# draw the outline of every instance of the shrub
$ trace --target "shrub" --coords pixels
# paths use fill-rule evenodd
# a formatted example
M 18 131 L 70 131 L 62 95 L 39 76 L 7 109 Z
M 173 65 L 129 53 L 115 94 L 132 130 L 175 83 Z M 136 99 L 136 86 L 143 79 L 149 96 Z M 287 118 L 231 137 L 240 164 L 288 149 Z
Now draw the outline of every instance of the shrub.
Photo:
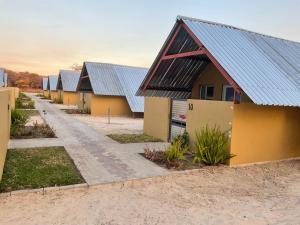
M 29 118 L 29 114 L 23 111 L 17 110 L 12 110 L 11 113 L 11 128 L 10 132 L 12 136 L 17 135 L 18 129 L 19 127 L 23 127 L 28 122 Z
M 219 127 L 210 128 L 207 126 L 199 132 L 197 130 L 196 135 L 196 144 L 195 142 L 196 147 L 194 159 L 195 164 L 196 163 L 203 163 L 207 165 L 216 165 L 223 164 L 227 163 L 230 158 L 235 157 L 228 150 L 228 137 L 226 132 L 222 132 Z
M 29 114 L 23 111 L 19 110 L 12 110 L 11 113 L 11 122 L 12 126 L 26 126 L 24 125 L 28 122 L 29 118 Z
M 144 152 L 145 158 L 149 159 L 150 161 L 163 163 L 164 161 L 164 152 L 162 151 L 158 151 L 154 149 L 152 151 L 147 145 L 144 149 Z
M 183 160 L 184 158 L 184 154 L 186 151 L 186 149 L 182 148 L 182 143 L 179 141 L 173 141 L 172 144 L 167 147 L 164 153 L 164 157 L 167 162 L 175 161 L 179 160 Z
M 56 97 L 53 101 L 53 103 L 58 104 L 63 104 L 63 100 L 60 98 L 56 99 Z
M 179 135 L 178 135 L 173 139 L 172 144 L 179 141 L 181 143 L 181 147 L 184 149 L 189 148 L 189 136 L 187 132 L 186 133 L 186 129 L 183 134 Z

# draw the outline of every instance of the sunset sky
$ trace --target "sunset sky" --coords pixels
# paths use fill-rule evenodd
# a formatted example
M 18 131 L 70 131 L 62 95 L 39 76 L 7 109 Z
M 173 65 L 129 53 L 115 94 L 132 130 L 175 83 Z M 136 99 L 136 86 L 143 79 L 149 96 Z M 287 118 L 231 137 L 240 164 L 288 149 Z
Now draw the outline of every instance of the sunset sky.
M 153 0 L 146 1 L 140 0 L 112 0 L 108 1 L 94 0 L 0 0 L 0 67 L 13 70 L 35 72 L 45 75 L 52 74 L 57 74 L 59 69 L 68 68 L 74 63 L 81 64 L 85 61 L 107 62 L 148 67 L 150 66 L 168 34 L 174 24 L 177 15 L 182 15 L 229 24 L 251 30 L 300 42 L 300 0 L 253 0 L 249 1 L 233 0 Z

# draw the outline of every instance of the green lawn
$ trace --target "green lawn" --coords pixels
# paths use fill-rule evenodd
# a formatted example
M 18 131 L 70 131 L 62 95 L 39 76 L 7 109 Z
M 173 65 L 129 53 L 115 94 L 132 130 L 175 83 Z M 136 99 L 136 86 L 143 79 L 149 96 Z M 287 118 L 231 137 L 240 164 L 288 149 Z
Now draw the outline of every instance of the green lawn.
M 153 142 L 161 142 L 163 141 L 159 139 L 146 134 L 109 134 L 107 136 L 116 141 L 120 143 L 136 143 Z
M 20 149 L 12 149 L 8 150 L 2 179 L 0 183 L 0 192 L 4 192 L 16 190 L 27 189 L 40 188 L 44 187 L 68 185 L 74 184 L 83 183 L 84 181 L 77 169 L 63 147 L 46 147 L 42 148 Z
M 16 110 L 21 111 L 28 115 L 29 117 L 32 116 L 36 116 L 40 115 L 39 111 L 34 109 L 18 109 Z

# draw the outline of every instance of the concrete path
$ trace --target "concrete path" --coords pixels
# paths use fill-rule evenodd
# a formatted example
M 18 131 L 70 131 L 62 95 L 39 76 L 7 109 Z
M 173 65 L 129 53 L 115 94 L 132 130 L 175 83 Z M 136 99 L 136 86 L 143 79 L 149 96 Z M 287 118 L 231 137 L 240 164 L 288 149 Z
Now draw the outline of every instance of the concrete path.
M 45 120 L 54 130 L 59 140 L 71 157 L 84 178 L 89 185 L 119 181 L 131 179 L 150 177 L 160 175 L 164 175 L 168 173 L 168 171 L 143 158 L 139 153 L 142 153 L 145 143 L 141 144 L 120 144 L 116 142 L 83 123 L 72 117 L 48 102 L 33 95 L 31 96 L 35 103 L 37 109 Z M 45 109 L 46 114 L 42 113 Z
M 42 147 L 47 147 L 58 146 L 62 146 L 64 145 L 62 140 L 58 138 L 37 138 L 33 139 L 13 139 L 9 141 L 8 147 L 9 149 L 16 148 L 25 148 Z

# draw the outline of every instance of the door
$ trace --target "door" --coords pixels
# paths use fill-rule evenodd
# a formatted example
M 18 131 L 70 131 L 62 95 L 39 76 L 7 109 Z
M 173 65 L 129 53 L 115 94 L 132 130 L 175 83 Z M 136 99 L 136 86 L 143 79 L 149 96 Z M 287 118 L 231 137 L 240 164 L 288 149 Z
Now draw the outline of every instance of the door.
M 172 141 L 174 137 L 181 134 L 185 131 L 186 125 L 186 118 L 188 107 L 187 101 L 185 100 L 171 100 L 171 114 L 170 129 L 169 140 Z

